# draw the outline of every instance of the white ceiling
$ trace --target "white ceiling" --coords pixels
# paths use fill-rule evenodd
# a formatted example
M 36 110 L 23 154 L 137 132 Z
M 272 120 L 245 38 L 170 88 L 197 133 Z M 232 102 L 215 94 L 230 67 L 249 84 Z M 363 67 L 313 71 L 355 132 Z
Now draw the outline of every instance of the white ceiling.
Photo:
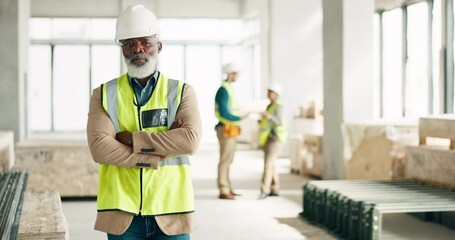
M 117 17 L 121 10 L 130 5 L 140 3 L 145 5 L 153 10 L 158 17 L 197 18 L 240 18 L 244 14 L 243 9 L 246 3 L 257 5 L 257 1 L 283 1 L 281 0 L 95 0 L 30 0 L 31 8 L 31 16 L 38 17 Z M 376 11 L 387 10 L 409 4 L 426 0 L 374 0 Z

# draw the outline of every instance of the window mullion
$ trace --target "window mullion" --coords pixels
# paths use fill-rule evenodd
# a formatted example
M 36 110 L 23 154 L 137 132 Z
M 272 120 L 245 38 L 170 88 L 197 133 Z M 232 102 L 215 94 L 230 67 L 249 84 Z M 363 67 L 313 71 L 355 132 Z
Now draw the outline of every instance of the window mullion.
M 383 11 L 379 12 L 378 11 L 379 19 L 379 58 L 378 62 L 379 66 L 379 72 L 378 70 L 379 76 L 378 75 L 379 85 L 379 117 L 382 118 L 384 117 L 384 95 L 383 97 L 384 91 L 384 63 L 383 65 L 384 57 L 384 52 L 383 54 L 384 48 L 384 41 L 383 36 L 384 38 L 383 29 Z
M 51 68 L 51 72 L 50 76 L 51 80 L 50 87 L 51 96 L 50 97 L 51 101 L 50 105 L 51 111 L 51 132 L 53 132 L 55 131 L 54 110 L 54 99 L 55 101 L 54 92 L 54 79 L 55 81 L 54 74 L 54 69 L 55 49 L 55 45 L 53 44 L 51 44 L 51 64 L 50 62 Z
M 407 107 L 406 94 L 406 78 L 407 72 L 406 74 L 408 55 L 407 43 L 408 35 L 408 28 L 407 19 L 408 21 L 407 7 L 402 7 L 402 67 L 402 77 L 401 75 L 402 83 L 402 109 L 401 116 L 404 117 L 406 116 Z
M 92 69 L 93 71 L 92 64 L 92 51 L 93 45 L 91 44 L 90 43 L 88 47 L 89 51 L 89 55 L 88 59 L 89 63 L 89 77 L 88 81 L 89 81 L 88 85 L 88 89 L 89 93 L 88 96 L 91 96 L 92 82 L 93 82 L 92 80 L 93 76 Z
M 434 96 L 433 91 L 433 57 L 432 53 L 433 39 L 433 0 L 427 0 L 428 8 L 428 32 L 427 39 L 428 37 L 427 49 L 427 53 L 428 59 L 427 57 L 428 64 L 427 68 L 428 92 L 428 114 L 433 114 L 434 110 L 433 109 Z
M 445 102 L 444 107 L 444 113 L 453 113 L 454 111 L 453 106 L 454 108 L 454 62 L 453 55 L 454 57 L 453 48 L 453 36 L 454 32 L 453 28 L 454 26 L 453 0 L 447 0 L 445 9 L 446 15 L 445 19 L 446 21 L 446 26 L 444 30 L 446 31 L 445 52 L 445 71 L 444 86 L 445 90 L 444 99 Z

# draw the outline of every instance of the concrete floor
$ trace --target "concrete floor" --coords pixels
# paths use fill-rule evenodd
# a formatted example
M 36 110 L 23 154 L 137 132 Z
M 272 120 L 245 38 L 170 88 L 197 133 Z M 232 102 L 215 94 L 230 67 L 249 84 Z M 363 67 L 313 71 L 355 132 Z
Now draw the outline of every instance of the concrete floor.
M 218 193 L 216 186 L 216 177 L 218 157 L 217 146 L 213 144 L 204 144 L 197 153 L 191 157 L 192 163 L 193 180 L 196 199 L 196 215 L 197 227 L 191 239 L 202 240 L 230 240 L 253 239 L 263 240 L 338 239 L 324 229 L 310 224 L 306 221 L 299 218 L 298 213 L 302 211 L 302 193 L 301 188 L 306 179 L 300 176 L 289 173 L 289 159 L 279 159 L 278 166 L 281 179 L 281 197 L 270 197 L 263 200 L 258 200 L 259 186 L 262 170 L 262 152 L 239 149 L 231 169 L 231 180 L 237 192 L 243 194 L 234 201 L 217 199 Z M 395 239 L 455 239 L 455 232 L 442 226 L 421 221 L 405 214 L 387 216 L 384 222 L 384 233 Z M 64 213 L 68 222 L 71 240 L 87 240 L 106 239 L 106 234 L 93 230 L 96 212 L 96 202 L 92 200 L 66 201 L 62 202 Z

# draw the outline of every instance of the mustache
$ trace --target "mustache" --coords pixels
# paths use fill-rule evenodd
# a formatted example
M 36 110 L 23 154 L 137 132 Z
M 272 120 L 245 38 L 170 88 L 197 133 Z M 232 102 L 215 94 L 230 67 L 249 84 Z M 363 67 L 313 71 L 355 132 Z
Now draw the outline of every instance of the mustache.
M 129 60 L 131 62 L 135 60 L 141 59 L 145 59 L 147 63 L 149 60 L 149 56 L 147 56 L 147 54 L 140 52 L 138 53 L 134 53 Z

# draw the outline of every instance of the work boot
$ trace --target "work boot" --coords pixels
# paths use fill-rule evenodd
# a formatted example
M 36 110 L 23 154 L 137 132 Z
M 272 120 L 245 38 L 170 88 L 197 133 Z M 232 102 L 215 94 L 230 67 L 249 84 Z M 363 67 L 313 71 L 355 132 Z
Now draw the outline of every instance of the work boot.
M 269 194 L 269 196 L 279 196 L 279 193 L 275 191 L 271 191 Z
M 261 193 L 258 198 L 259 199 L 261 200 L 266 198 L 270 195 L 269 194 L 262 192 Z
M 242 194 L 236 193 L 232 190 L 230 192 L 231 195 L 236 196 L 242 196 Z
M 233 194 L 229 193 L 220 193 L 219 198 L 219 199 L 234 200 L 235 200 L 235 196 Z

